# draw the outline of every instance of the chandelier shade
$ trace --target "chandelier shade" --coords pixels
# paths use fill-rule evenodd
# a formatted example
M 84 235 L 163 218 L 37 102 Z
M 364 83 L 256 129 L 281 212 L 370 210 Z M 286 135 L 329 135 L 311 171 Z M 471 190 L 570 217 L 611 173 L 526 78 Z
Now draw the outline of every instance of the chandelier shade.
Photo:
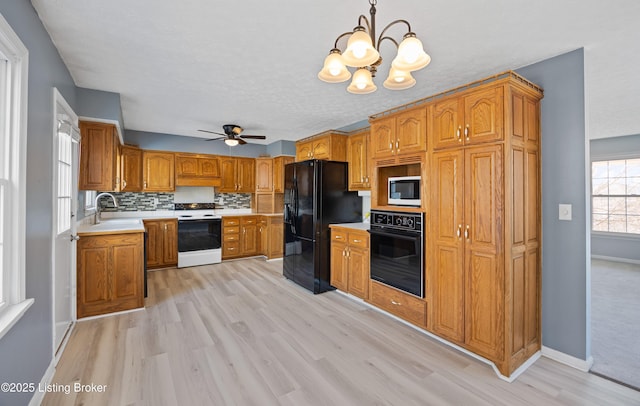
M 329 83 L 338 83 L 346 81 L 351 78 L 351 74 L 345 65 L 340 50 L 333 48 L 325 59 L 323 69 L 318 74 L 319 79 Z
M 225 144 L 231 147 L 236 146 L 239 144 L 239 140 L 234 138 L 228 138 L 224 140 Z
M 386 89 L 395 90 L 402 90 L 410 88 L 416 84 L 416 80 L 412 77 L 411 72 L 424 68 L 431 62 L 431 58 L 425 51 L 422 43 L 411 29 L 409 22 L 405 20 L 395 20 L 384 27 L 376 39 L 376 11 L 377 0 L 369 0 L 370 8 L 370 19 L 363 15 L 358 16 L 358 24 L 353 31 L 346 32 L 337 37 L 333 48 L 325 59 L 323 67 L 317 76 L 320 80 L 330 83 L 338 83 L 346 81 L 352 78 L 351 84 L 346 88 L 348 92 L 356 94 L 366 94 L 374 92 L 377 88 L 373 80 L 383 59 L 380 53 L 380 43 L 386 40 L 393 43 L 397 49 L 397 54 L 392 61 L 388 77 L 383 84 Z M 397 25 L 405 25 L 407 30 L 400 43 L 386 34 L 388 30 Z M 343 52 L 338 44 L 343 38 L 348 38 Z M 357 68 L 352 77 L 348 67 Z

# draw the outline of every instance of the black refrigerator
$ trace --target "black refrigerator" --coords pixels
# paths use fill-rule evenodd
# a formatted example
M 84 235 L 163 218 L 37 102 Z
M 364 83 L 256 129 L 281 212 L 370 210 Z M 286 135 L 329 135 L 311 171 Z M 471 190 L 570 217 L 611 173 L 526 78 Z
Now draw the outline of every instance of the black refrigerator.
M 316 294 L 333 289 L 330 284 L 330 238 L 328 224 L 358 222 L 362 222 L 362 200 L 356 192 L 348 192 L 348 167 L 346 162 L 318 160 L 309 160 L 285 165 L 284 226 L 284 256 L 283 273 L 285 277 Z

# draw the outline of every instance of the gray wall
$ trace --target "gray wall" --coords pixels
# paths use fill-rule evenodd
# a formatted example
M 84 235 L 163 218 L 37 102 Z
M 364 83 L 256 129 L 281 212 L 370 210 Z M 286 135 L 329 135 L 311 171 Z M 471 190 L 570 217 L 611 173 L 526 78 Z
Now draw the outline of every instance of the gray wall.
M 126 130 L 125 133 L 125 143 L 136 145 L 143 149 L 195 153 L 201 153 L 248 157 L 256 157 L 267 154 L 267 145 L 249 143 L 232 147 L 227 146 L 222 140 L 208 141 L 204 138 L 179 136 L 168 134 Z M 217 138 L 214 133 L 211 138 Z
M 591 233 L 591 254 L 597 256 L 606 257 L 623 260 L 640 261 L 640 251 L 638 248 L 640 241 L 640 236 L 636 236 L 613 233 Z M 630 135 L 628 136 L 607 138 L 592 140 L 590 144 L 590 151 L 591 161 L 625 159 L 640 157 L 640 135 Z
M 78 107 L 75 112 L 79 116 L 83 117 L 105 119 L 118 122 L 121 130 L 124 130 L 124 124 L 122 114 L 120 97 L 119 93 L 108 92 L 78 87 L 76 93 Z
M 51 174 L 53 166 L 53 140 L 52 133 L 53 117 L 52 88 L 56 87 L 75 111 L 76 103 L 75 86 L 69 73 L 29 1 L 25 0 L 0 1 L 0 12 L 18 35 L 29 51 L 27 167 L 26 182 L 26 246 L 29 253 L 26 258 L 26 296 L 35 299 L 35 303 L 8 333 L 0 341 L 0 382 L 16 382 L 39 383 L 52 359 L 51 260 L 53 188 Z M 32 393 L 0 393 L 0 405 L 27 405 Z
M 542 158 L 542 192 L 543 228 L 542 271 L 542 341 L 545 346 L 583 360 L 590 356 L 587 341 L 587 282 L 586 261 L 587 255 L 586 232 L 586 154 L 584 76 L 584 53 L 581 49 L 519 69 L 518 73 L 544 88 L 544 98 L 541 104 Z M 572 221 L 558 221 L 558 207 L 560 203 L 572 204 Z
M 286 155 L 295 156 L 296 152 L 295 145 L 295 141 L 287 141 L 282 140 L 271 143 L 267 146 L 266 150 L 268 155 L 274 157 L 282 155 Z

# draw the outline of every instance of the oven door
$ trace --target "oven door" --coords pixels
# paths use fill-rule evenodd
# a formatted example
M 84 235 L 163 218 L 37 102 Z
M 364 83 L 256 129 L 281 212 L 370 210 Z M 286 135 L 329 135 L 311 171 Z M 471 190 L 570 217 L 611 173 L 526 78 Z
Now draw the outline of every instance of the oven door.
M 423 246 L 422 233 L 410 233 L 392 230 L 384 230 L 370 229 L 370 236 L 371 251 L 370 258 L 370 275 L 372 279 L 419 297 L 424 297 Z
M 216 219 L 178 220 L 178 252 L 185 252 L 209 250 L 221 248 L 221 219 Z

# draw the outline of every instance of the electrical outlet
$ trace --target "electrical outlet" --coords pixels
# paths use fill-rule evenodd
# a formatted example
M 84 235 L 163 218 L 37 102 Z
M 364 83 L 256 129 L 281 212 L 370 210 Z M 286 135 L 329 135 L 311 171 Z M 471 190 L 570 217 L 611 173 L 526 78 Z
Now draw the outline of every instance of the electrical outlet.
M 559 220 L 567 221 L 571 221 L 572 219 L 572 205 L 570 204 L 559 204 Z

